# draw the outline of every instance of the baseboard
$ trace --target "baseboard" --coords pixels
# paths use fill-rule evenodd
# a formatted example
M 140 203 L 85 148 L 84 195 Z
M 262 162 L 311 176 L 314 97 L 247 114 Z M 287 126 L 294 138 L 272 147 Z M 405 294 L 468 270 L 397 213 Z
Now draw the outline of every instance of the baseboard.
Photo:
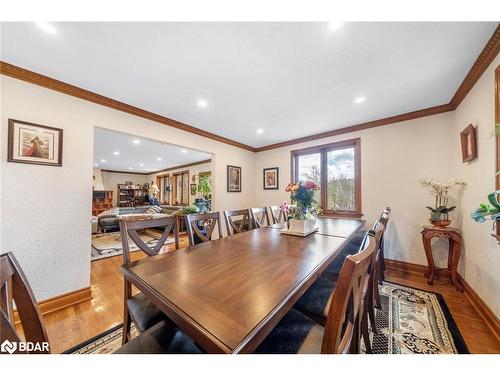
M 44 300 L 38 303 L 39 308 L 42 315 L 46 315 L 51 313 L 82 302 L 90 300 L 92 298 L 92 294 L 90 286 L 57 296 Z M 21 323 L 18 315 L 17 311 L 14 311 L 14 320 L 15 324 Z
M 496 315 L 460 274 L 458 274 L 458 278 L 463 286 L 465 295 L 472 305 L 484 320 L 497 339 L 500 340 L 500 321 Z M 405 272 L 422 274 L 427 270 L 427 266 L 389 259 L 385 259 L 385 264 L 388 269 L 392 269 L 400 272 L 407 273 Z M 435 272 L 438 277 L 447 275 L 448 271 L 444 269 L 436 269 Z

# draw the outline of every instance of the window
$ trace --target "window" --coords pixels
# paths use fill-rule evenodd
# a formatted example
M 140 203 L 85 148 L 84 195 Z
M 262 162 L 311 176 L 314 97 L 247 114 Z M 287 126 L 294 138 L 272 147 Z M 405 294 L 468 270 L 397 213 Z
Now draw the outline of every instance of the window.
M 301 181 L 312 180 L 320 186 L 320 190 L 316 192 L 316 199 L 325 214 L 344 216 L 361 216 L 361 188 L 360 165 L 360 138 L 300 150 L 292 151 L 292 173 L 294 181 Z

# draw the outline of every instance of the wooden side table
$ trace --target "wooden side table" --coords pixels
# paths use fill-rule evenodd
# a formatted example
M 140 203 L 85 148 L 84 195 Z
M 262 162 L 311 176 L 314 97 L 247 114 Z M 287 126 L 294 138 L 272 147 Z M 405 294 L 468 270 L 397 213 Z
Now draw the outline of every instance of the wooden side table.
M 428 284 L 432 285 L 435 273 L 435 269 L 433 260 L 431 244 L 431 239 L 435 237 L 448 239 L 449 243 L 448 263 L 447 272 L 449 272 L 451 280 L 459 292 L 463 291 L 463 287 L 458 280 L 457 275 L 457 269 L 461 253 L 462 239 L 459 229 L 455 228 L 430 226 L 424 226 L 422 232 L 422 240 L 428 264 L 428 269 L 424 275 L 428 279 Z

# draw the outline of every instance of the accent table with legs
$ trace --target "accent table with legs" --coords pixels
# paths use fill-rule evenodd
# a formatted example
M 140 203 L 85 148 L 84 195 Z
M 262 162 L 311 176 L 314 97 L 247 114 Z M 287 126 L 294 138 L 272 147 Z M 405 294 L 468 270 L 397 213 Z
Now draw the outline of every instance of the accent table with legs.
M 432 254 L 431 240 L 435 237 L 442 238 L 447 238 L 449 242 L 448 265 L 446 270 L 449 272 L 451 280 L 459 292 L 463 291 L 463 288 L 457 277 L 457 269 L 460 257 L 462 244 L 462 238 L 459 229 L 455 228 L 430 226 L 424 226 L 421 234 L 428 265 L 428 269 L 424 275 L 428 279 L 428 284 L 432 285 L 435 273 L 435 269 Z

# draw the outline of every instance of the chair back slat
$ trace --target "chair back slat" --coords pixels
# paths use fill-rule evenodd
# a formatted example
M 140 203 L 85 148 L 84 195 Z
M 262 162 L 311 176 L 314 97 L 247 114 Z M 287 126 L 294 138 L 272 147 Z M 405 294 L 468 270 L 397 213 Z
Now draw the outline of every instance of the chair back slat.
M 255 228 L 261 228 L 265 226 L 269 226 L 270 224 L 269 216 L 266 207 L 262 207 L 260 208 L 252 208 L 250 209 L 252 217 L 252 221 L 253 221 Z
M 252 229 L 252 222 L 250 217 L 250 213 L 249 209 L 240 210 L 224 211 L 223 213 L 226 225 L 227 234 L 230 235 L 243 232 Z
M 273 224 L 277 224 L 282 222 L 286 222 L 287 220 L 286 214 L 281 210 L 280 206 L 270 206 L 269 208 L 271 215 L 271 219 L 272 217 Z
M 176 249 L 178 248 L 178 234 L 177 221 L 174 216 L 167 216 L 169 217 L 153 218 L 148 217 L 142 218 L 134 217 L 132 220 L 125 217 L 120 220 L 120 230 L 123 252 L 124 263 L 126 264 L 130 262 L 130 253 L 129 236 L 135 244 L 138 247 L 149 256 L 155 256 L 160 252 L 171 233 L 173 235 Z M 154 246 L 150 246 L 144 242 L 139 232 L 153 228 L 163 228 L 162 234 Z
M 372 264 L 376 246 L 375 233 L 370 230 L 367 234 L 363 250 L 357 254 L 347 256 L 342 267 L 332 298 L 325 327 L 324 336 L 322 346 L 322 353 L 327 353 L 336 354 L 354 352 L 358 351 L 359 335 L 359 322 L 361 318 L 363 298 L 368 286 L 368 270 Z
M 15 303 L 25 337 L 25 341 L 36 343 L 48 342 L 48 337 L 42 320 L 40 311 L 32 290 L 22 270 L 15 257 L 11 252 L 0 255 L 0 342 L 7 340 L 18 342 L 22 341 L 18 334 L 12 321 L 12 311 L 13 301 Z M 33 351 L 32 353 L 50 353 L 47 351 Z M 19 352 L 19 345 L 16 351 Z
M 216 226 L 219 234 L 219 238 L 222 237 L 222 228 L 220 220 L 220 212 L 214 212 L 212 213 L 196 214 L 192 214 L 186 215 L 186 224 L 190 246 L 193 246 L 199 243 L 211 241 Z M 200 223 L 204 229 L 200 229 Z

